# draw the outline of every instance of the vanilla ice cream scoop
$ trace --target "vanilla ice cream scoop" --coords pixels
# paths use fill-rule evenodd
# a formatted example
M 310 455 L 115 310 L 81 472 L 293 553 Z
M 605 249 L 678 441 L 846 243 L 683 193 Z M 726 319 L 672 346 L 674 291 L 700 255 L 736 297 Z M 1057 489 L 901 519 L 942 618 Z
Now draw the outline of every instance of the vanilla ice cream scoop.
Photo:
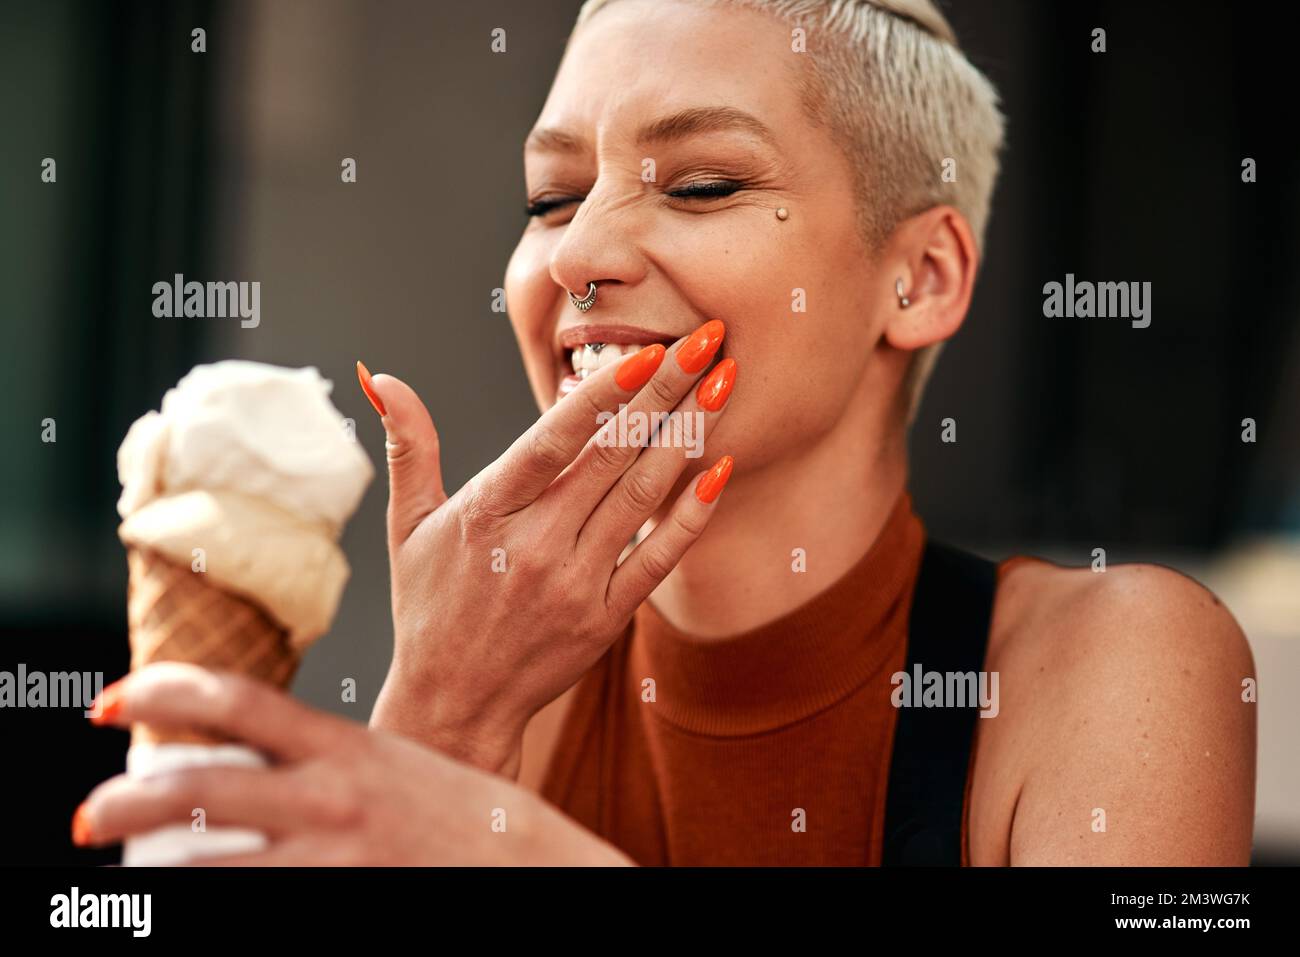
M 313 367 L 290 369 L 251 361 L 227 360 L 196 367 L 164 395 L 160 413 L 148 413 L 133 425 L 118 453 L 118 471 L 124 489 L 117 507 L 123 518 L 159 495 L 197 489 L 235 491 L 275 504 L 308 522 L 322 522 L 336 535 L 356 508 L 374 473 L 368 458 L 345 427 L 345 421 L 329 400 L 332 384 Z
M 212 583 L 258 603 L 289 632 L 291 644 L 301 649 L 329 628 L 350 570 L 336 541 L 374 475 L 370 461 L 328 398 L 332 385 L 313 368 L 289 369 L 240 359 L 197 366 L 163 397 L 160 412 L 149 412 L 133 424 L 117 454 L 118 475 L 123 488 L 117 507 L 123 519 L 118 535 L 125 545 L 153 549 L 174 562 L 207 573 Z

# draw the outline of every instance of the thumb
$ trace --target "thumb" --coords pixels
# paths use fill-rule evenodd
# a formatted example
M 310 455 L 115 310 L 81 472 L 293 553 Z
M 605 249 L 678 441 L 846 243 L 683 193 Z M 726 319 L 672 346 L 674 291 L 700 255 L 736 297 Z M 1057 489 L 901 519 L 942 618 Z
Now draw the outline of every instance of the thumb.
M 390 549 L 405 541 L 420 522 L 447 499 L 441 476 L 439 438 L 427 409 L 413 389 L 402 381 L 390 375 L 380 374 L 372 378 L 362 363 L 358 362 L 357 369 L 361 387 L 380 415 L 385 431 L 390 493 L 387 517 Z

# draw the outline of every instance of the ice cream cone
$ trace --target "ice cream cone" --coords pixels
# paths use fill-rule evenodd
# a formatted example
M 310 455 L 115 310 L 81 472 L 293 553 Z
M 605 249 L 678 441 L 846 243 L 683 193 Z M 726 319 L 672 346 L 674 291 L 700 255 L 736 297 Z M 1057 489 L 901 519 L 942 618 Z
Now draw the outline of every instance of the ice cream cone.
M 338 539 L 373 476 L 373 466 L 355 438 L 355 430 L 329 401 L 331 386 L 314 368 L 288 369 L 240 360 L 196 366 L 164 395 L 160 408 L 135 420 L 118 450 L 120 539 L 128 550 L 129 577 L 128 608 L 132 671 L 158 661 L 179 661 L 244 674 L 286 690 L 306 649 L 330 629 L 350 571 Z M 269 758 L 247 743 L 219 738 L 208 727 L 158 728 L 136 724 L 127 756 L 127 775 L 138 780 L 191 768 L 265 768 Z M 205 809 L 193 808 L 190 822 L 178 821 L 124 840 L 123 864 L 158 866 L 257 852 L 268 846 L 268 837 L 256 829 L 206 823 Z M 202 571 L 191 568 L 196 555 L 202 555 Z
M 196 572 L 175 563 L 149 549 L 128 548 L 129 581 L 128 594 L 128 617 L 132 671 L 158 661 L 184 661 L 216 670 L 235 671 L 267 682 L 277 687 L 287 688 L 299 664 L 299 654 L 290 645 L 288 633 L 253 602 L 214 586 L 204 572 Z M 132 743 L 219 743 L 224 740 L 196 729 L 158 729 L 139 724 L 132 727 Z

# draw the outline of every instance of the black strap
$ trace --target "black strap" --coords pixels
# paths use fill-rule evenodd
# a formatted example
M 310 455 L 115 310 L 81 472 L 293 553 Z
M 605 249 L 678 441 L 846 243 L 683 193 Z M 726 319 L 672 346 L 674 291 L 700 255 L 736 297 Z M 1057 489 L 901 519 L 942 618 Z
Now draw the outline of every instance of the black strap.
M 979 705 L 977 700 L 968 707 L 898 707 L 886 806 L 882 865 L 959 866 L 961 859 L 961 826 L 966 780 Z M 976 556 L 932 541 L 926 544 L 914 593 L 910 620 L 906 673 L 914 677 L 917 664 L 926 672 L 977 674 L 982 671 L 996 586 L 996 565 Z M 913 691 L 919 698 L 920 690 L 913 682 Z

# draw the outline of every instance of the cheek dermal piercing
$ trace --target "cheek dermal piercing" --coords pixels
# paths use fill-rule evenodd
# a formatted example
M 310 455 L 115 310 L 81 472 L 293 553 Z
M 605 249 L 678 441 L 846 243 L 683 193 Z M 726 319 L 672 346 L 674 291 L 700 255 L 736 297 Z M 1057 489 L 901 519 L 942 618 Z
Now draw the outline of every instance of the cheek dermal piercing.
M 776 217 L 778 220 L 785 221 L 789 215 L 788 210 L 784 207 L 780 207 L 775 212 Z

